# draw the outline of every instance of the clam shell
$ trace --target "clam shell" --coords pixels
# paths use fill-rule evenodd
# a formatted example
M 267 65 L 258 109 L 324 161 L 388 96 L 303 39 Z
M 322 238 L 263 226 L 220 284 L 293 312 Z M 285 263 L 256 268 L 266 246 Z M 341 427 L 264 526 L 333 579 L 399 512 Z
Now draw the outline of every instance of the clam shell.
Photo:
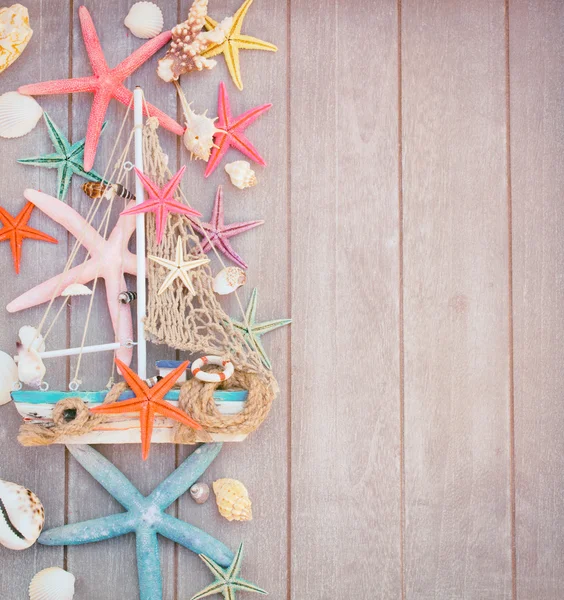
M 9 138 L 15 138 L 23 136 L 30 132 L 36 125 L 43 113 L 41 106 L 30 96 L 26 96 L 14 91 L 0 95 L 0 137 Z
M 246 282 L 246 272 L 238 267 L 231 267 L 233 266 L 222 269 L 214 278 L 213 283 L 213 288 L 216 293 L 220 295 L 226 295 L 232 293 Z
M 252 520 L 252 514 L 251 501 L 246 488 L 240 481 L 233 479 L 225 478 L 217 480 L 213 484 L 213 489 L 216 496 L 216 500 L 219 511 L 221 515 L 230 521 L 248 521 Z
M 30 600 L 72 600 L 75 592 L 75 576 L 59 567 L 51 567 L 41 571 L 34 576 L 29 587 L 29 594 Z
M 73 283 L 64 288 L 60 295 L 64 297 L 69 296 L 88 295 L 92 295 L 92 290 L 86 286 L 82 284 L 77 283 Z
M 192 498 L 197 504 L 201 504 L 205 503 L 208 499 L 210 494 L 210 490 L 208 485 L 204 483 L 199 482 L 191 486 L 190 490 L 190 494 Z
M 226 164 L 225 166 L 225 170 L 228 174 L 233 185 L 240 189 L 244 189 L 257 185 L 257 179 L 253 170 L 252 170 L 248 161 L 241 160 Z
M 43 352 L 45 349 L 45 344 L 44 339 L 41 335 L 37 335 L 37 329 L 32 326 L 22 326 L 18 332 L 18 336 L 22 345 L 24 349 L 32 348 L 38 352 Z
M 12 399 L 10 394 L 18 380 L 18 369 L 13 357 L 4 352 L 0 352 L 0 406 L 9 402 Z
M 29 25 L 29 16 L 27 8 L 19 4 L 15 4 L 9 7 L 0 8 L 0 73 L 12 64 L 22 53 L 32 36 L 33 32 Z
M 136 37 L 143 39 L 150 39 L 160 34 L 163 29 L 164 23 L 162 11 L 158 6 L 151 2 L 145 1 L 134 3 L 125 19 L 124 23 Z
M 23 550 L 33 545 L 39 536 L 44 524 L 44 510 L 40 501 L 34 493 L 24 487 L 14 483 L 0 480 L 0 543 L 6 547 L 15 550 Z

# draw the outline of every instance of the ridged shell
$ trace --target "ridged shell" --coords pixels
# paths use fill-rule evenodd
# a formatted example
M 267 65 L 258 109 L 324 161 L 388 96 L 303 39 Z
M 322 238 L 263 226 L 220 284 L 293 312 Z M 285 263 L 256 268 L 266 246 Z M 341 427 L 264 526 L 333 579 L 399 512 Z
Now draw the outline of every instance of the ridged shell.
M 32 36 L 33 32 L 29 25 L 29 16 L 27 8 L 19 4 L 15 4 L 9 7 L 0 8 L 0 73 L 8 67 L 21 55 Z
M 192 498 L 197 504 L 201 504 L 205 503 L 208 499 L 210 494 L 210 490 L 208 485 L 204 483 L 199 482 L 191 486 L 190 490 L 190 494 Z
M 40 535 L 44 522 L 44 510 L 42 504 L 34 493 L 24 487 L 14 483 L 0 480 L 0 543 L 6 547 L 15 550 L 23 550 L 32 546 Z
M 124 23 L 136 37 L 143 39 L 149 39 L 158 35 L 162 32 L 164 24 L 163 15 L 161 10 L 158 6 L 151 2 L 145 1 L 134 3 L 125 19 Z
M 15 138 L 23 136 L 30 132 L 36 125 L 43 113 L 43 110 L 33 97 L 20 94 L 17 92 L 13 91 L 0 95 L 0 137 L 7 138 Z
M 78 283 L 74 283 L 69 285 L 61 291 L 61 296 L 69 296 L 92 295 L 92 290 L 86 286 Z
M 252 504 L 245 486 L 240 481 L 233 479 L 226 478 L 217 480 L 213 484 L 213 489 L 216 496 L 216 500 L 219 511 L 221 515 L 230 521 L 248 521 L 252 520 Z
M 38 572 L 33 578 L 29 587 L 29 594 L 30 600 L 72 600 L 75 592 L 75 576 L 59 567 L 51 567 Z
M 216 293 L 220 295 L 226 295 L 232 293 L 240 287 L 245 284 L 247 277 L 245 271 L 237 267 L 226 267 L 219 272 L 214 278 L 213 284 L 213 288 Z
M 18 369 L 13 357 L 4 352 L 0 352 L 0 406 L 9 402 L 12 399 L 10 394 L 18 380 Z
M 254 172 L 251 168 L 249 162 L 243 160 L 237 161 L 225 165 L 225 170 L 228 174 L 233 185 L 240 189 L 244 189 L 255 186 L 257 183 L 257 179 Z

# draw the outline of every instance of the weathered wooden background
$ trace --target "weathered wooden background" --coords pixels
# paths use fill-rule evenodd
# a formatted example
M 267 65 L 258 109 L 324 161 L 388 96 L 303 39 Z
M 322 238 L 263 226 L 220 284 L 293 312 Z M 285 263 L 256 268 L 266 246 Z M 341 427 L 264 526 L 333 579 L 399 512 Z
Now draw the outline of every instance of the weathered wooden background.
M 375 599 L 560 600 L 564 595 L 564 416 L 562 363 L 564 359 L 564 233 L 564 4 L 559 0 L 397 0 L 321 2 L 257 0 L 250 10 L 243 30 L 278 45 L 279 53 L 241 52 L 244 92 L 233 87 L 221 56 L 214 72 L 186 77 L 182 85 L 197 109 L 215 111 L 218 82 L 226 80 L 235 113 L 271 100 L 275 106 L 248 131 L 270 166 L 258 170 L 259 186 L 245 192 L 226 187 L 226 220 L 264 218 L 267 224 L 233 241 L 251 266 L 244 296 L 259 286 L 259 319 L 292 315 L 294 325 L 265 337 L 282 393 L 267 423 L 244 444 L 227 446 L 205 477 L 234 476 L 246 482 L 254 501 L 254 521 L 231 525 L 217 516 L 213 501 L 200 508 L 184 497 L 173 507 L 174 513 L 208 530 L 233 547 L 246 540 L 244 574 L 281 600 Z M 0 477 L 32 487 L 46 504 L 48 527 L 112 513 L 118 506 L 61 448 L 21 449 L 15 440 L 19 420 L 12 405 L 0 410 Z M 138 596 L 133 537 L 64 550 L 36 546 L 23 553 L 0 550 L 0 598 L 23 600 L 32 574 L 49 565 L 63 565 L 77 575 L 77 600 L 135 600 Z M 0 92 L 28 82 L 90 74 L 77 19 L 78 4 L 61 0 L 27 0 L 35 35 L 21 58 L 0 77 Z M 4 304 L 39 280 L 62 270 L 72 238 L 37 210 L 30 223 L 60 238 L 58 247 L 25 242 L 21 276 L 14 277 L 8 244 L 0 244 L 0 301 Z M 2 141 L 0 204 L 15 214 L 22 208 L 25 186 L 54 193 L 56 173 L 15 164 L 15 159 L 51 149 L 43 122 L 28 137 Z M 148 462 L 141 464 L 138 446 L 101 449 L 146 493 L 188 453 L 186 448 L 154 447 Z M 110 64 L 116 64 L 142 43 L 121 25 L 132 0 L 87 1 Z M 208 571 L 191 552 L 162 541 L 165 599 L 185 600 L 211 580 Z M 74 141 L 84 137 L 91 96 L 40 98 L 41 104 Z M 227 183 L 222 169 L 204 181 L 202 163 L 191 163 L 183 187 L 194 206 L 209 216 L 217 183 Z M 152 103 L 181 118 L 174 90 L 155 77 L 156 58 L 131 77 L 130 86 L 141 84 Z M 51 348 L 78 341 L 85 312 L 79 304 L 69 307 L 66 322 L 51 338 Z M 42 309 L 1 317 L 0 348 L 11 348 L 19 325 L 38 323 Z M 102 170 L 123 115 L 124 108 L 113 103 L 96 164 Z M 90 357 L 82 377 L 87 388 L 107 383 L 108 356 Z M 185 18 L 190 0 L 161 1 L 167 28 Z M 180 141 L 165 132 L 162 137 L 173 166 L 188 161 Z M 72 363 L 50 363 L 50 387 L 67 385 Z M 210 0 L 210 15 L 222 18 L 238 8 L 239 0 Z M 103 296 L 96 306 L 97 341 L 110 335 Z M 67 202 L 83 213 L 89 204 L 76 181 Z M 165 355 L 153 349 L 151 360 Z

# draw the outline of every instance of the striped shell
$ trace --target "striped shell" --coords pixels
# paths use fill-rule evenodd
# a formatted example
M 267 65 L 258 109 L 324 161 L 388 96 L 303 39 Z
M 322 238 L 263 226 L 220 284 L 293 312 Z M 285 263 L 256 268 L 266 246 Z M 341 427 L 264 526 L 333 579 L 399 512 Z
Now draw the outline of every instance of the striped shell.
M 248 521 L 252 520 L 252 504 L 246 487 L 239 481 L 234 479 L 225 478 L 217 480 L 213 484 L 213 489 L 216 496 L 216 500 L 220 514 L 229 521 Z
M 51 567 L 41 571 L 34 576 L 29 587 L 29 594 L 30 600 L 72 600 L 75 592 L 75 576 L 59 567 Z
M 143 39 L 149 39 L 155 37 L 160 34 L 163 29 L 164 23 L 162 11 L 158 6 L 151 2 L 147 1 L 140 1 L 133 5 L 125 19 L 124 23 L 136 37 Z
M 23 136 L 30 132 L 37 124 L 44 111 L 34 98 L 13 91 L 0 95 L 0 137 L 7 138 L 15 138 Z
M 24 487 L 14 483 L 0 480 L 0 543 L 11 550 L 23 550 L 33 545 L 41 533 L 44 523 L 44 510 L 42 504 L 34 493 Z

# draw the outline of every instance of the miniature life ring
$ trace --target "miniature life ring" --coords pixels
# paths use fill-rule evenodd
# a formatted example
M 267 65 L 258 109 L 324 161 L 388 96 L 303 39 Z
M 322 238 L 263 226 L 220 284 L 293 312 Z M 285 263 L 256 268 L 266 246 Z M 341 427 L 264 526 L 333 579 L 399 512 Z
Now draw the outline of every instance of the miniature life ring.
M 234 367 L 232 362 L 228 359 L 224 359 L 220 356 L 208 355 L 209 356 L 204 356 L 194 361 L 191 366 L 191 371 L 194 376 L 203 382 L 214 383 L 222 382 L 230 378 L 234 372 Z M 219 373 L 211 373 L 202 371 L 202 367 L 207 364 L 215 365 L 223 367 L 223 371 Z

